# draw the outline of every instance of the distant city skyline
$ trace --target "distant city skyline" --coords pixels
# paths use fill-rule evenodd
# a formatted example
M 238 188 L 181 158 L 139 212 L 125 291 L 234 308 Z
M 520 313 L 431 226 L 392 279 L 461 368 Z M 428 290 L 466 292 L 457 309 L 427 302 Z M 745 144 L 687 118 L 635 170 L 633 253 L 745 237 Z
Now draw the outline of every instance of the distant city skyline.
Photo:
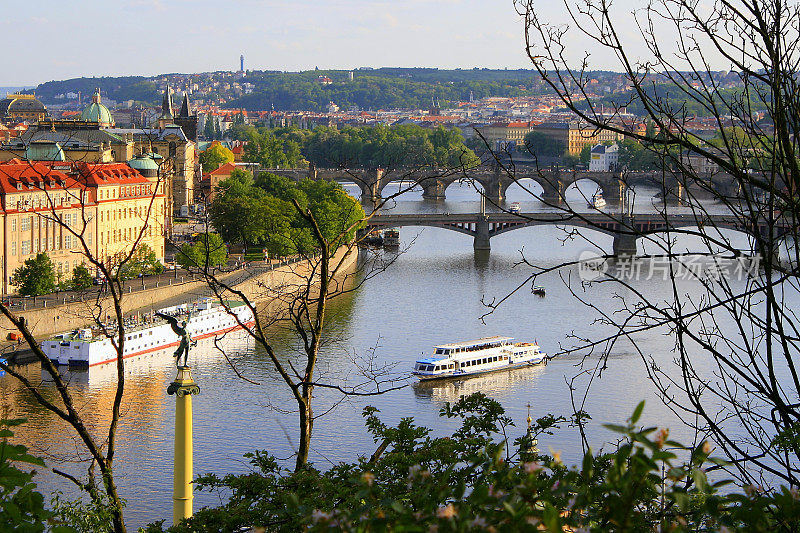
M 203 72 L 238 69 L 240 54 L 245 55 L 245 69 L 268 70 L 352 69 L 363 66 L 378 68 L 383 66 L 457 68 L 533 68 L 524 52 L 523 24 L 511 0 L 488 2 L 481 0 L 408 0 L 401 5 L 385 0 L 339 0 L 323 3 L 310 0 L 233 0 L 223 3 L 200 0 L 122 0 L 111 4 L 100 0 L 83 0 L 76 5 L 53 0 L 31 3 L 0 22 L 0 28 L 7 43 L 20 43 L 13 54 L 5 54 L 0 62 L 0 86 L 24 86 L 68 78 Z M 579 46 L 575 57 L 583 54 Z

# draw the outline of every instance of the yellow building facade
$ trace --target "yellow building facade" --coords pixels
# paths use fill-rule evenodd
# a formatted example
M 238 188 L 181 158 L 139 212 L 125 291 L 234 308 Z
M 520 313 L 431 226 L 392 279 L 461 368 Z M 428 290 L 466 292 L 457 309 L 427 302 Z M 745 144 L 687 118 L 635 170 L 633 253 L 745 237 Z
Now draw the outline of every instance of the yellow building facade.
M 0 164 L 0 198 L 1 204 L 0 266 L 3 275 L 2 294 L 15 292 L 11 280 L 15 269 L 40 252 L 46 252 L 54 264 L 57 276 L 69 280 L 76 265 L 88 263 L 86 252 L 112 267 L 120 256 L 129 252 L 143 229 L 139 243 L 147 244 L 155 253 L 157 259 L 163 262 L 165 245 L 163 223 L 165 210 L 164 187 L 158 179 L 146 178 L 124 163 L 80 163 L 23 161 L 16 159 Z

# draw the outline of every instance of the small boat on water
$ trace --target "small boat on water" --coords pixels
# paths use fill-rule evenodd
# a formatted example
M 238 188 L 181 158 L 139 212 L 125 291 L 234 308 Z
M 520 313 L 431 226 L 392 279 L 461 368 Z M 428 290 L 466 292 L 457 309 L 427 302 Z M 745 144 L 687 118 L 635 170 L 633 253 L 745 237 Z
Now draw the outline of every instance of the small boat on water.
M 361 243 L 368 246 L 382 246 L 384 242 L 384 233 L 380 230 L 376 229 L 371 231 L 362 239 Z
M 547 355 L 540 351 L 538 343 L 514 342 L 513 337 L 493 336 L 470 341 L 446 344 L 434 346 L 434 355 L 416 360 L 412 374 L 423 380 L 467 377 L 501 370 L 532 366 L 546 361 Z
M 532 289 L 532 294 L 542 297 L 546 296 L 546 290 L 544 286 L 536 285 L 534 285 Z
M 592 196 L 588 204 L 589 208 L 601 209 L 607 205 L 607 203 L 600 191 Z
M 383 231 L 383 243 L 384 247 L 399 247 L 400 243 L 400 237 L 399 230 L 393 228 Z
M 518 202 L 514 202 L 510 205 L 509 209 L 510 213 L 516 214 L 520 213 L 520 203 Z

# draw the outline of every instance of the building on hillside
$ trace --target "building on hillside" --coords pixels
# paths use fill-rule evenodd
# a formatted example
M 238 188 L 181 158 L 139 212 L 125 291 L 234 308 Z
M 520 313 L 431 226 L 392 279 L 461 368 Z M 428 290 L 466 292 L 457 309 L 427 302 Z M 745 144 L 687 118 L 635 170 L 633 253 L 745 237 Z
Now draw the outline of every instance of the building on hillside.
M 34 123 L 44 119 L 47 115 L 47 111 L 44 105 L 34 95 L 22 94 L 8 94 L 5 99 L 0 100 L 0 122 L 9 123 L 15 123 L 20 121 L 24 121 L 30 123 Z
M 11 281 L 14 270 L 39 252 L 46 252 L 53 262 L 58 276 L 68 280 L 74 267 L 87 261 L 77 235 L 82 235 L 93 256 L 111 266 L 124 254 L 129 252 L 139 233 L 143 231 L 141 241 L 151 248 L 160 262 L 164 260 L 164 230 L 165 198 L 163 185 L 157 179 L 147 178 L 126 164 L 53 161 L 24 161 L 16 159 L 0 163 L 0 226 L 4 227 L 0 240 L 0 268 L 2 272 L 2 292 L 7 295 L 14 290 Z
M 619 161 L 619 147 L 616 143 L 610 146 L 598 144 L 591 149 L 589 167 L 590 171 L 612 172 L 617 170 Z

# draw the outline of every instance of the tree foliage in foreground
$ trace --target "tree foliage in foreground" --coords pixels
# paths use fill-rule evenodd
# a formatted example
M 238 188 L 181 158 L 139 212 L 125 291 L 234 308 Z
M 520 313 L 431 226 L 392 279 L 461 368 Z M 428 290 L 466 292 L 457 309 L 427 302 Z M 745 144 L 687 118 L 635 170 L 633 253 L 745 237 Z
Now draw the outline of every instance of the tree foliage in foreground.
M 356 463 L 339 464 L 324 473 L 311 466 L 291 474 L 283 469 L 275 458 L 260 450 L 247 455 L 252 469 L 246 474 L 219 476 L 210 473 L 196 479 L 197 489 L 231 495 L 226 505 L 198 510 L 192 518 L 169 531 L 237 531 L 255 526 L 277 531 L 529 531 L 624 531 L 628 532 L 651 531 L 796 531 L 800 524 L 800 503 L 796 490 L 781 489 L 770 494 L 749 486 L 744 493 L 721 491 L 726 481 L 710 482 L 706 472 L 720 461 L 709 456 L 711 449 L 707 442 L 693 450 L 668 439 L 668 430 L 638 426 L 644 403 L 639 405 L 626 425 L 606 427 L 620 434 L 620 441 L 612 452 L 586 453 L 580 465 L 566 467 L 557 451 L 544 455 L 535 448 L 535 439 L 579 418 L 586 424 L 588 417 L 580 412 L 572 420 L 546 415 L 512 443 L 509 433 L 514 425 L 498 402 L 478 392 L 444 407 L 439 416 L 461 419 L 461 427 L 448 437 L 431 437 L 432 430 L 415 425 L 412 418 L 404 418 L 394 427 L 383 424 L 375 407 L 364 408 L 365 422 L 377 446 L 376 452 L 363 455 Z M 153 524 L 148 531 L 160 531 L 160 524 Z
M 597 377 L 612 363 L 611 356 L 623 338 L 639 356 L 653 391 L 686 426 L 713 439 L 729 462 L 727 472 L 743 485 L 757 483 L 800 487 L 800 349 L 796 309 L 800 291 L 800 195 L 800 94 L 797 90 L 799 5 L 774 0 L 687 2 L 680 0 L 658 0 L 642 4 L 632 17 L 629 8 L 604 0 L 562 0 L 560 7 L 576 15 L 567 29 L 552 10 L 546 12 L 533 0 L 514 2 L 523 16 L 528 57 L 563 105 L 591 128 L 627 135 L 641 145 L 623 145 L 620 167 L 633 169 L 650 159 L 659 171 L 651 178 L 662 200 L 649 206 L 670 226 L 656 233 L 644 230 L 637 222 L 641 209 L 626 186 L 625 202 L 594 229 L 614 224 L 632 241 L 641 236 L 649 259 L 629 262 L 637 271 L 647 260 L 670 266 L 658 293 L 643 289 L 622 271 L 616 258 L 597 282 L 619 297 L 601 310 L 593 298 L 577 298 L 600 313 L 598 321 L 609 332 L 576 341 L 567 350 L 601 352 L 602 362 L 586 357 L 584 370 Z M 628 97 L 605 101 L 595 93 L 585 70 L 598 57 L 611 57 L 631 91 Z M 624 112 L 637 106 L 645 112 L 646 132 L 637 131 L 625 123 Z M 542 271 L 565 273 L 575 262 L 545 265 L 529 257 L 532 280 Z M 667 334 L 670 353 L 655 353 L 642 341 L 643 336 Z M 568 228 L 569 238 L 596 247 L 596 235 Z M 558 208 L 565 220 L 584 216 L 564 202 Z M 729 71 L 722 80 L 710 69 L 721 61 Z M 594 44 L 591 50 L 576 49 L 576 43 L 588 37 Z M 713 118 L 704 124 L 694 119 L 700 109 Z M 735 270 L 753 256 L 755 268 Z M 569 287 L 575 293 L 590 290 L 583 284 Z M 689 267 L 697 258 L 709 266 Z M 713 138 L 707 137 L 709 125 L 717 131 Z M 690 209 L 675 207 L 675 198 Z M 623 176 L 630 186 L 635 176 Z
M 364 210 L 360 203 L 350 196 L 335 182 L 305 179 L 298 183 L 290 179 L 267 173 L 261 173 L 255 182 L 250 173 L 237 169 L 218 186 L 215 198 L 209 210 L 212 223 L 225 242 L 239 244 L 248 247 L 254 245 L 264 246 L 272 256 L 280 257 L 299 253 L 312 254 L 317 246 L 310 223 L 300 213 L 311 210 L 324 238 L 336 240 L 332 244 L 335 248 L 355 237 L 355 228 L 338 237 L 340 232 L 364 217 Z
M 0 531 L 42 532 L 46 530 L 56 533 L 71 533 L 73 529 L 61 526 L 50 528 L 47 523 L 54 515 L 44 507 L 44 497 L 36 488 L 36 484 L 32 481 L 36 470 L 23 470 L 26 466 L 44 467 L 43 461 L 36 457 L 29 455 L 25 446 L 8 442 L 14 435 L 11 428 L 25 422 L 21 419 L 0 420 Z

